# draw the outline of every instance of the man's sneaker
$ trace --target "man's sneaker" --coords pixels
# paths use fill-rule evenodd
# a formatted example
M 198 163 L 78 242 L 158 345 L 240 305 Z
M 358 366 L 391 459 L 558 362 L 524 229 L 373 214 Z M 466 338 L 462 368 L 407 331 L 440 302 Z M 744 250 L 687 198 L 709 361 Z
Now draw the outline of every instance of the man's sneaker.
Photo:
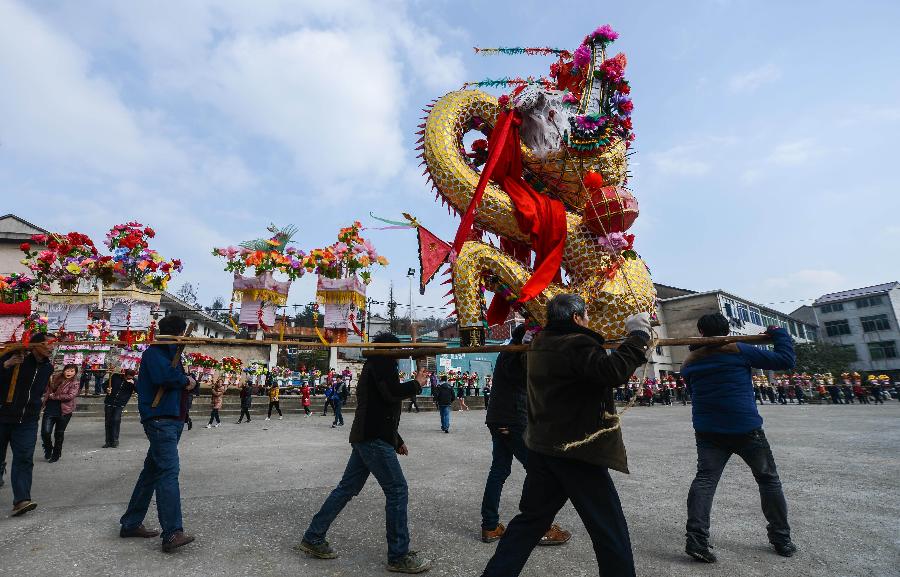
M 162 551 L 168 553 L 174 551 L 174 550 L 190 543 L 194 541 L 194 537 L 186 534 L 182 531 L 177 531 L 162 543 Z
M 158 537 L 160 533 L 156 530 L 150 530 L 146 528 L 142 524 L 132 529 L 127 529 L 123 526 L 120 530 L 120 538 L 151 538 Z
M 790 541 L 782 543 L 773 543 L 773 545 L 777 554 L 784 557 L 792 557 L 797 551 L 797 546 Z
M 219 427 L 220 423 L 218 422 L 214 425 L 214 429 L 215 428 Z
M 207 424 L 206 427 L 207 429 L 212 428 L 212 425 L 211 424 Z
M 279 420 L 283 420 L 283 416 L 279 416 Z
M 16 517 L 20 516 L 37 508 L 37 503 L 30 500 L 24 500 L 14 505 L 11 515 L 12 517 Z
M 571 533 L 562 529 L 557 524 L 552 524 L 550 528 L 541 539 L 538 544 L 542 546 L 549 546 L 562 545 L 569 541 L 571 537 Z
M 710 551 L 710 546 L 706 545 L 706 546 L 698 544 L 695 540 L 689 539 L 686 543 L 685 553 L 695 559 L 707 563 L 715 563 L 717 560 L 716 556 Z
M 326 540 L 321 543 L 315 544 L 303 540 L 294 548 L 304 552 L 313 557 L 320 559 L 334 559 L 338 557 L 337 554 Z
M 269 421 L 270 419 L 270 417 L 266 417 L 265 420 L 265 421 Z
M 495 542 L 501 538 L 505 532 L 505 527 L 502 523 L 498 523 L 495 529 L 491 530 L 481 529 L 481 538 L 482 542 L 487 543 Z
M 416 551 L 411 551 L 402 558 L 394 562 L 389 562 L 386 567 L 388 571 L 393 572 L 413 574 L 421 573 L 429 570 L 432 565 L 432 561 L 419 556 Z

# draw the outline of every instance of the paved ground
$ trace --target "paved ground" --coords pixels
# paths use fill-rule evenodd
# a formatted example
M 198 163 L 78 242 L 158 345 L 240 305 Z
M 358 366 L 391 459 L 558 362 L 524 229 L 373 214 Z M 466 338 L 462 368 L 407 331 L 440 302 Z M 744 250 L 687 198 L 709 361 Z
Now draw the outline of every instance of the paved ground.
M 300 575 L 321 576 L 382 575 L 385 552 L 382 496 L 373 480 L 348 507 L 328 535 L 342 556 L 336 561 L 315 561 L 291 550 L 307 523 L 340 475 L 349 452 L 348 427 L 332 431 L 329 419 L 291 414 L 283 421 L 256 420 L 248 425 L 225 424 L 217 429 L 196 428 L 183 436 L 181 481 L 186 528 L 197 536 L 197 542 L 172 556 L 160 553 L 157 541 L 119 540 L 117 520 L 123 511 L 147 445 L 136 422 L 124 422 L 120 449 L 102 450 L 102 421 L 79 417 L 70 424 L 63 458 L 58 464 L 36 463 L 33 497 L 41 506 L 21 519 L 0 518 L 0 575 L 229 575 Z M 695 461 L 688 407 L 635 408 L 623 419 L 632 475 L 614 475 L 630 526 L 639 575 L 804 576 L 897 576 L 900 570 L 900 402 L 882 406 L 764 406 L 762 411 L 787 494 L 795 540 L 802 552 L 789 561 L 774 555 L 768 547 L 753 477 L 739 459 L 728 465 L 717 496 L 713 517 L 713 539 L 720 562 L 712 566 L 700 565 L 683 555 L 684 504 Z M 411 487 L 410 520 L 414 548 L 424 549 L 437 560 L 431 576 L 479 575 L 495 546 L 478 542 L 480 498 L 490 456 L 482 412 L 454 413 L 453 434 L 440 433 L 437 413 L 404 414 L 402 430 L 412 454 L 402 461 Z M 575 534 L 568 546 L 535 551 L 523 575 L 597 575 L 591 541 L 568 504 L 557 520 Z M 515 513 L 524 473 L 517 466 L 506 487 L 501 512 L 506 520 Z M 2 508 L 11 506 L 9 484 L 0 489 Z M 158 526 L 152 507 L 148 526 Z

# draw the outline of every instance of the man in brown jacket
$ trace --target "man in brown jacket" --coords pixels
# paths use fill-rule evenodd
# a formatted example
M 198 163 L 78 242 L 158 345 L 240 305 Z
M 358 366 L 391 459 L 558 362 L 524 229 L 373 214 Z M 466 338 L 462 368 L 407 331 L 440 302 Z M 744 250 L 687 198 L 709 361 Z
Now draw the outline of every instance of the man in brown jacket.
M 553 298 L 547 305 L 547 326 L 535 337 L 528 355 L 528 420 L 525 443 L 529 450 L 528 465 L 520 505 L 521 513 L 511 521 L 482 577 L 511 577 L 519 575 L 530 554 L 567 500 L 571 499 L 592 540 L 601 574 L 607 577 L 633 577 L 635 572 L 628 529 L 616 490 L 608 472 L 609 468 L 627 473 L 627 461 L 621 431 L 617 429 L 601 435 L 597 439 L 566 451 L 564 445 L 582 440 L 599 430 L 610 427 L 614 422 L 603 414 L 615 414 L 614 389 L 626 383 L 636 368 L 645 363 L 651 328 L 648 312 L 632 316 L 625 321 L 628 338 L 610 355 L 602 348 L 604 338 L 588 328 L 586 304 L 579 295 L 561 294 Z

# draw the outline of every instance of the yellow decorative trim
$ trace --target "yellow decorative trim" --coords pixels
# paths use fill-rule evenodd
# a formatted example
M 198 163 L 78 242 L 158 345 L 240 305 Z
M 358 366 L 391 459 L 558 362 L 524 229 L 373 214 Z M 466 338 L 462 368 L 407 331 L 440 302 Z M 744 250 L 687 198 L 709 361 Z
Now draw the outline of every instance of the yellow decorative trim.
M 252 301 L 262 301 L 279 306 L 286 304 L 287 299 L 287 295 L 283 294 L 267 289 L 243 289 L 234 291 L 233 299 L 235 302 Z
M 335 304 L 340 305 L 353 304 L 359 309 L 365 309 L 366 297 L 358 292 L 350 290 L 319 290 L 316 295 L 317 301 L 321 304 Z

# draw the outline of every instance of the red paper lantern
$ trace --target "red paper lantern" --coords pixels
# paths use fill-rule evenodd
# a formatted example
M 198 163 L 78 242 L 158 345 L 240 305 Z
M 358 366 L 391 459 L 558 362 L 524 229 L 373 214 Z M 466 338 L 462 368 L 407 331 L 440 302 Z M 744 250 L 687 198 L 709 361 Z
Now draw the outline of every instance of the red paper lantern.
M 624 232 L 630 228 L 638 216 L 639 212 L 638 203 L 635 197 L 624 188 L 608 186 L 593 191 L 590 199 L 586 204 L 585 208 L 584 223 L 592 231 L 601 235 L 616 232 Z

